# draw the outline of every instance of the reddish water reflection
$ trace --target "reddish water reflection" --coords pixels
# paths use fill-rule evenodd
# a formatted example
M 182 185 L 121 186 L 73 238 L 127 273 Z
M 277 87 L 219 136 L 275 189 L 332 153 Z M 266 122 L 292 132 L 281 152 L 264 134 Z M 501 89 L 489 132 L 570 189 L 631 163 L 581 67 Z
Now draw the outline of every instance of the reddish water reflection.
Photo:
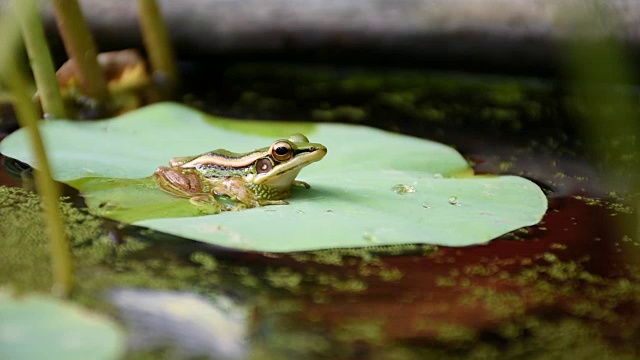
M 379 324 L 385 341 L 431 342 L 447 337 L 447 331 L 475 330 L 492 332 L 506 322 L 521 320 L 530 315 L 550 316 L 554 319 L 567 315 L 599 325 L 607 337 L 629 343 L 616 324 L 624 321 L 628 329 L 640 329 L 640 300 L 637 296 L 639 285 L 635 262 L 640 258 L 637 243 L 623 240 L 620 224 L 624 217 L 600 205 L 593 205 L 576 197 L 550 198 L 549 210 L 542 223 L 529 229 L 528 233 L 518 239 L 497 239 L 486 245 L 461 248 L 441 248 L 433 254 L 384 256 L 370 263 L 355 256 L 336 266 L 297 261 L 295 256 L 281 255 L 237 255 L 236 260 L 264 268 L 289 268 L 301 273 L 320 273 L 336 282 L 361 284 L 350 290 L 324 283 L 311 275 L 302 292 L 292 297 L 305 299 L 304 309 L 294 313 L 289 321 L 299 324 L 311 324 L 329 329 L 338 329 L 348 323 L 359 322 Z M 380 274 L 395 274 L 392 280 Z

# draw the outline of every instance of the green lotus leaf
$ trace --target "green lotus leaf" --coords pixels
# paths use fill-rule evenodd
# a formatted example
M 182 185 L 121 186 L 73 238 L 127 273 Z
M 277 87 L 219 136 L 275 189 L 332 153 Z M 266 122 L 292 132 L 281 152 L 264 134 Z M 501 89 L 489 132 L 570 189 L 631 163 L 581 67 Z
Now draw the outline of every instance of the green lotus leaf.
M 119 359 L 124 355 L 125 347 L 125 338 L 123 332 L 111 321 L 101 316 L 89 312 L 69 303 L 40 295 L 31 295 L 16 297 L 12 296 L 6 289 L 0 289 L 0 359 L 10 360 L 15 359 Z
M 418 243 L 452 246 L 465 246 L 484 243 L 507 232 L 539 222 L 546 210 L 547 201 L 539 187 L 526 179 L 514 176 L 475 176 L 464 158 L 452 148 L 442 144 L 362 126 L 289 122 L 233 120 L 210 116 L 178 104 L 163 103 L 154 105 L 108 120 L 89 122 L 59 120 L 42 122 L 40 126 L 56 179 L 74 186 L 83 193 L 90 211 L 102 216 L 191 239 L 239 249 L 272 252 L 280 252 Z M 270 145 L 275 140 L 298 132 L 328 147 L 328 154 L 324 159 L 303 169 L 298 178 L 311 183 L 312 189 L 295 188 L 288 205 L 275 205 L 213 215 L 183 199 L 169 195 L 159 190 L 150 176 L 158 166 L 167 164 L 171 157 L 193 155 L 219 148 L 243 152 Z M 20 130 L 7 137 L 0 145 L 0 152 L 33 165 L 34 157 L 30 150 L 25 131 Z

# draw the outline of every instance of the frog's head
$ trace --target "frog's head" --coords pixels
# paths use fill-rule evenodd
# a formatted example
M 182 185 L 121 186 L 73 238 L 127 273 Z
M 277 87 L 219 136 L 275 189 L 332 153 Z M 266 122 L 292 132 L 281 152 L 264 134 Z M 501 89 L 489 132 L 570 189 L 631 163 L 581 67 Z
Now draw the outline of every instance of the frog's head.
M 265 151 L 264 156 L 255 161 L 255 176 L 250 181 L 256 184 L 265 185 L 270 187 L 279 191 L 286 191 L 290 189 L 294 181 L 301 169 L 310 164 L 320 160 L 326 155 L 327 151 L 326 147 L 317 143 L 310 143 L 307 137 L 301 134 L 294 134 L 287 139 L 277 140 Z

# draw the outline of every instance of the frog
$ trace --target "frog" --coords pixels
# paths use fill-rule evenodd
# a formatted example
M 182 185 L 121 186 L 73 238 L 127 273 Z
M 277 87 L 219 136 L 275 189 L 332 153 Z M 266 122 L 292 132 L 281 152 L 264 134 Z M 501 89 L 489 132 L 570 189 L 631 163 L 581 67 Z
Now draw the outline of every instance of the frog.
M 301 170 L 308 165 L 321 160 L 327 154 L 327 148 L 320 143 L 311 143 L 305 135 L 299 133 L 274 141 L 270 146 L 243 153 L 237 153 L 224 149 L 219 149 L 193 156 L 173 157 L 169 162 L 169 166 L 159 166 L 152 175 L 158 187 L 167 193 L 182 198 L 188 198 L 192 204 L 203 207 L 213 208 L 215 213 L 225 210 L 236 210 L 271 205 L 287 205 L 286 199 L 290 197 L 292 186 L 312 187 L 307 183 L 296 179 Z M 222 205 L 215 196 L 228 198 L 237 204 L 232 206 Z

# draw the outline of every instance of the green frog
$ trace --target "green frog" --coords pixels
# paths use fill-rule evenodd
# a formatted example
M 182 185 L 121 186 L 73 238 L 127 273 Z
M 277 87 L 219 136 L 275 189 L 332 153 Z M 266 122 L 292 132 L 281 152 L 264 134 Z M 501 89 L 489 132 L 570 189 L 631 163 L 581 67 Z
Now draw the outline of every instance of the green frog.
M 310 184 L 294 179 L 304 167 L 323 158 L 327 152 L 326 146 L 315 143 L 310 143 L 307 137 L 301 134 L 294 134 L 288 138 L 275 141 L 271 146 L 244 153 L 236 153 L 222 149 L 211 151 L 197 156 L 177 157 L 171 159 L 169 167 L 161 166 L 156 169 L 154 177 L 159 187 L 170 194 L 190 199 L 191 203 L 200 206 L 213 207 L 216 213 L 222 210 L 235 210 L 267 205 L 281 205 L 288 204 L 284 199 L 289 198 L 291 189 L 295 184 L 310 188 Z M 216 200 L 215 195 L 228 197 L 239 205 L 224 207 Z

